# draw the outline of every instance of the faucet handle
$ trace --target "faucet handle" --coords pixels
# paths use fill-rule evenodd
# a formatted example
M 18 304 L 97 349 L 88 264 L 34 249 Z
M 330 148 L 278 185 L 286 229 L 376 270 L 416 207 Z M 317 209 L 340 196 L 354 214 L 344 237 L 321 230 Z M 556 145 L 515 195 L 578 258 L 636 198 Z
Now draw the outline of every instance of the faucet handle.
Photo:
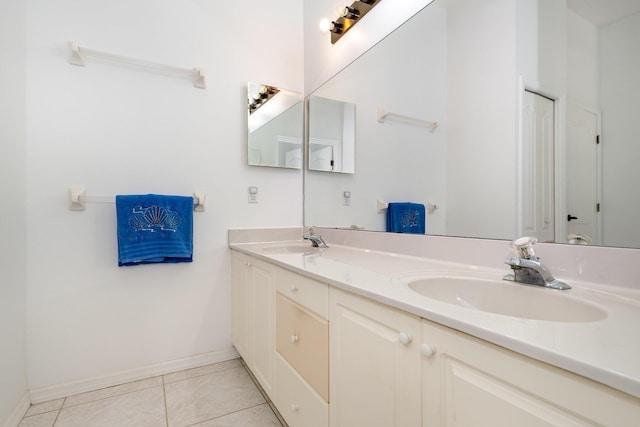
M 537 260 L 538 259 L 535 254 L 532 246 L 538 242 L 537 238 L 533 236 L 526 236 L 513 240 L 510 245 L 518 257 L 525 259 Z

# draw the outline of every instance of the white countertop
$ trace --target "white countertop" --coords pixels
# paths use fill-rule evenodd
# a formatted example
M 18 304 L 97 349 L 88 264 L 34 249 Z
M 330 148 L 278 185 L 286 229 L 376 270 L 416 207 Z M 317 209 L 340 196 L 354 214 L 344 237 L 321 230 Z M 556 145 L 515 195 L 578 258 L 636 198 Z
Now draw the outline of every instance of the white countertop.
M 471 275 L 500 279 L 511 270 L 506 267 L 502 269 L 493 269 L 412 256 L 331 244 L 327 250 L 313 250 L 309 255 L 300 252 L 280 253 L 273 247 L 307 247 L 311 243 L 296 241 L 230 244 L 230 248 L 268 261 L 285 268 L 344 290 L 359 294 L 427 319 L 461 331 L 533 358 L 578 374 L 640 398 L 640 293 L 621 289 L 617 293 L 614 288 L 572 281 L 570 291 L 556 291 L 540 288 L 540 292 L 559 292 L 596 305 L 606 311 L 608 317 L 594 322 L 561 322 L 524 319 L 474 310 L 428 298 L 413 291 L 400 279 L 404 276 L 431 274 L 435 272 L 466 276 Z

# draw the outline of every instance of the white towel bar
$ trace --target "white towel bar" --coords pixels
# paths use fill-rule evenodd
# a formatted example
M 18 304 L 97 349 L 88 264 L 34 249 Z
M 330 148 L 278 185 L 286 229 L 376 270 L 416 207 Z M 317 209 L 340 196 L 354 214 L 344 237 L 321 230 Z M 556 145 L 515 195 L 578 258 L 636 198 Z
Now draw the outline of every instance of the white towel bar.
M 430 121 L 419 119 L 412 117 L 394 113 L 386 111 L 384 108 L 378 107 L 377 110 L 377 121 L 380 123 L 384 123 L 386 119 L 396 120 L 397 121 L 414 125 L 427 128 L 432 134 L 438 126 L 438 123 L 434 121 Z
M 70 42 L 71 55 L 69 61 L 72 65 L 85 66 L 85 57 L 94 57 L 116 62 L 124 63 L 138 67 L 152 69 L 177 74 L 187 75 L 193 77 L 193 82 L 195 87 L 205 89 L 206 87 L 206 72 L 204 68 L 194 68 L 190 69 L 161 64 L 144 60 L 127 57 L 87 48 L 76 42 Z
M 82 186 L 73 186 L 69 188 L 69 210 L 76 211 L 82 211 L 86 210 L 85 204 L 88 203 L 107 204 L 111 204 L 115 203 L 115 196 L 86 196 L 86 189 Z M 195 191 L 193 195 L 194 211 L 199 212 L 205 211 L 206 201 L 206 193 L 203 191 Z
M 377 213 L 384 213 L 385 211 L 388 207 L 388 203 L 386 202 L 382 199 L 377 199 L 376 204 L 376 209 Z M 438 205 L 430 200 L 429 199 L 426 205 L 426 207 L 425 205 L 428 214 L 433 214 L 438 207 Z

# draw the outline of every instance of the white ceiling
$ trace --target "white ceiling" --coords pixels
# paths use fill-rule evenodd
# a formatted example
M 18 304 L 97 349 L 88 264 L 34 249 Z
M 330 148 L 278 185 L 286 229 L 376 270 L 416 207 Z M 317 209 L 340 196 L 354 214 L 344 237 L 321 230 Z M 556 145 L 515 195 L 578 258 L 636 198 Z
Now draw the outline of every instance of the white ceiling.
M 598 27 L 601 27 L 612 23 L 624 17 L 640 12 L 640 0 L 567 0 L 568 7 L 581 16 Z

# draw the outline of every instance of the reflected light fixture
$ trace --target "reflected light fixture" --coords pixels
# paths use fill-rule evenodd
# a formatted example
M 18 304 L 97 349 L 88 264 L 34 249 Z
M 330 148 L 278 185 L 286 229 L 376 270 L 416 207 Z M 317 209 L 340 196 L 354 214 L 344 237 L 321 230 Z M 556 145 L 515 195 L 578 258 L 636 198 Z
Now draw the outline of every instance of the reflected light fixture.
M 253 97 L 250 93 L 249 96 L 248 102 L 249 104 L 249 114 L 252 114 L 280 91 L 278 88 L 264 85 L 260 87 L 257 93 L 253 94 Z
M 321 30 L 330 32 L 331 36 L 331 43 L 334 44 L 355 24 L 374 7 L 382 0 L 362 0 L 353 2 L 350 6 L 347 6 L 341 8 L 336 19 L 332 20 L 326 18 L 321 21 L 320 26 Z

